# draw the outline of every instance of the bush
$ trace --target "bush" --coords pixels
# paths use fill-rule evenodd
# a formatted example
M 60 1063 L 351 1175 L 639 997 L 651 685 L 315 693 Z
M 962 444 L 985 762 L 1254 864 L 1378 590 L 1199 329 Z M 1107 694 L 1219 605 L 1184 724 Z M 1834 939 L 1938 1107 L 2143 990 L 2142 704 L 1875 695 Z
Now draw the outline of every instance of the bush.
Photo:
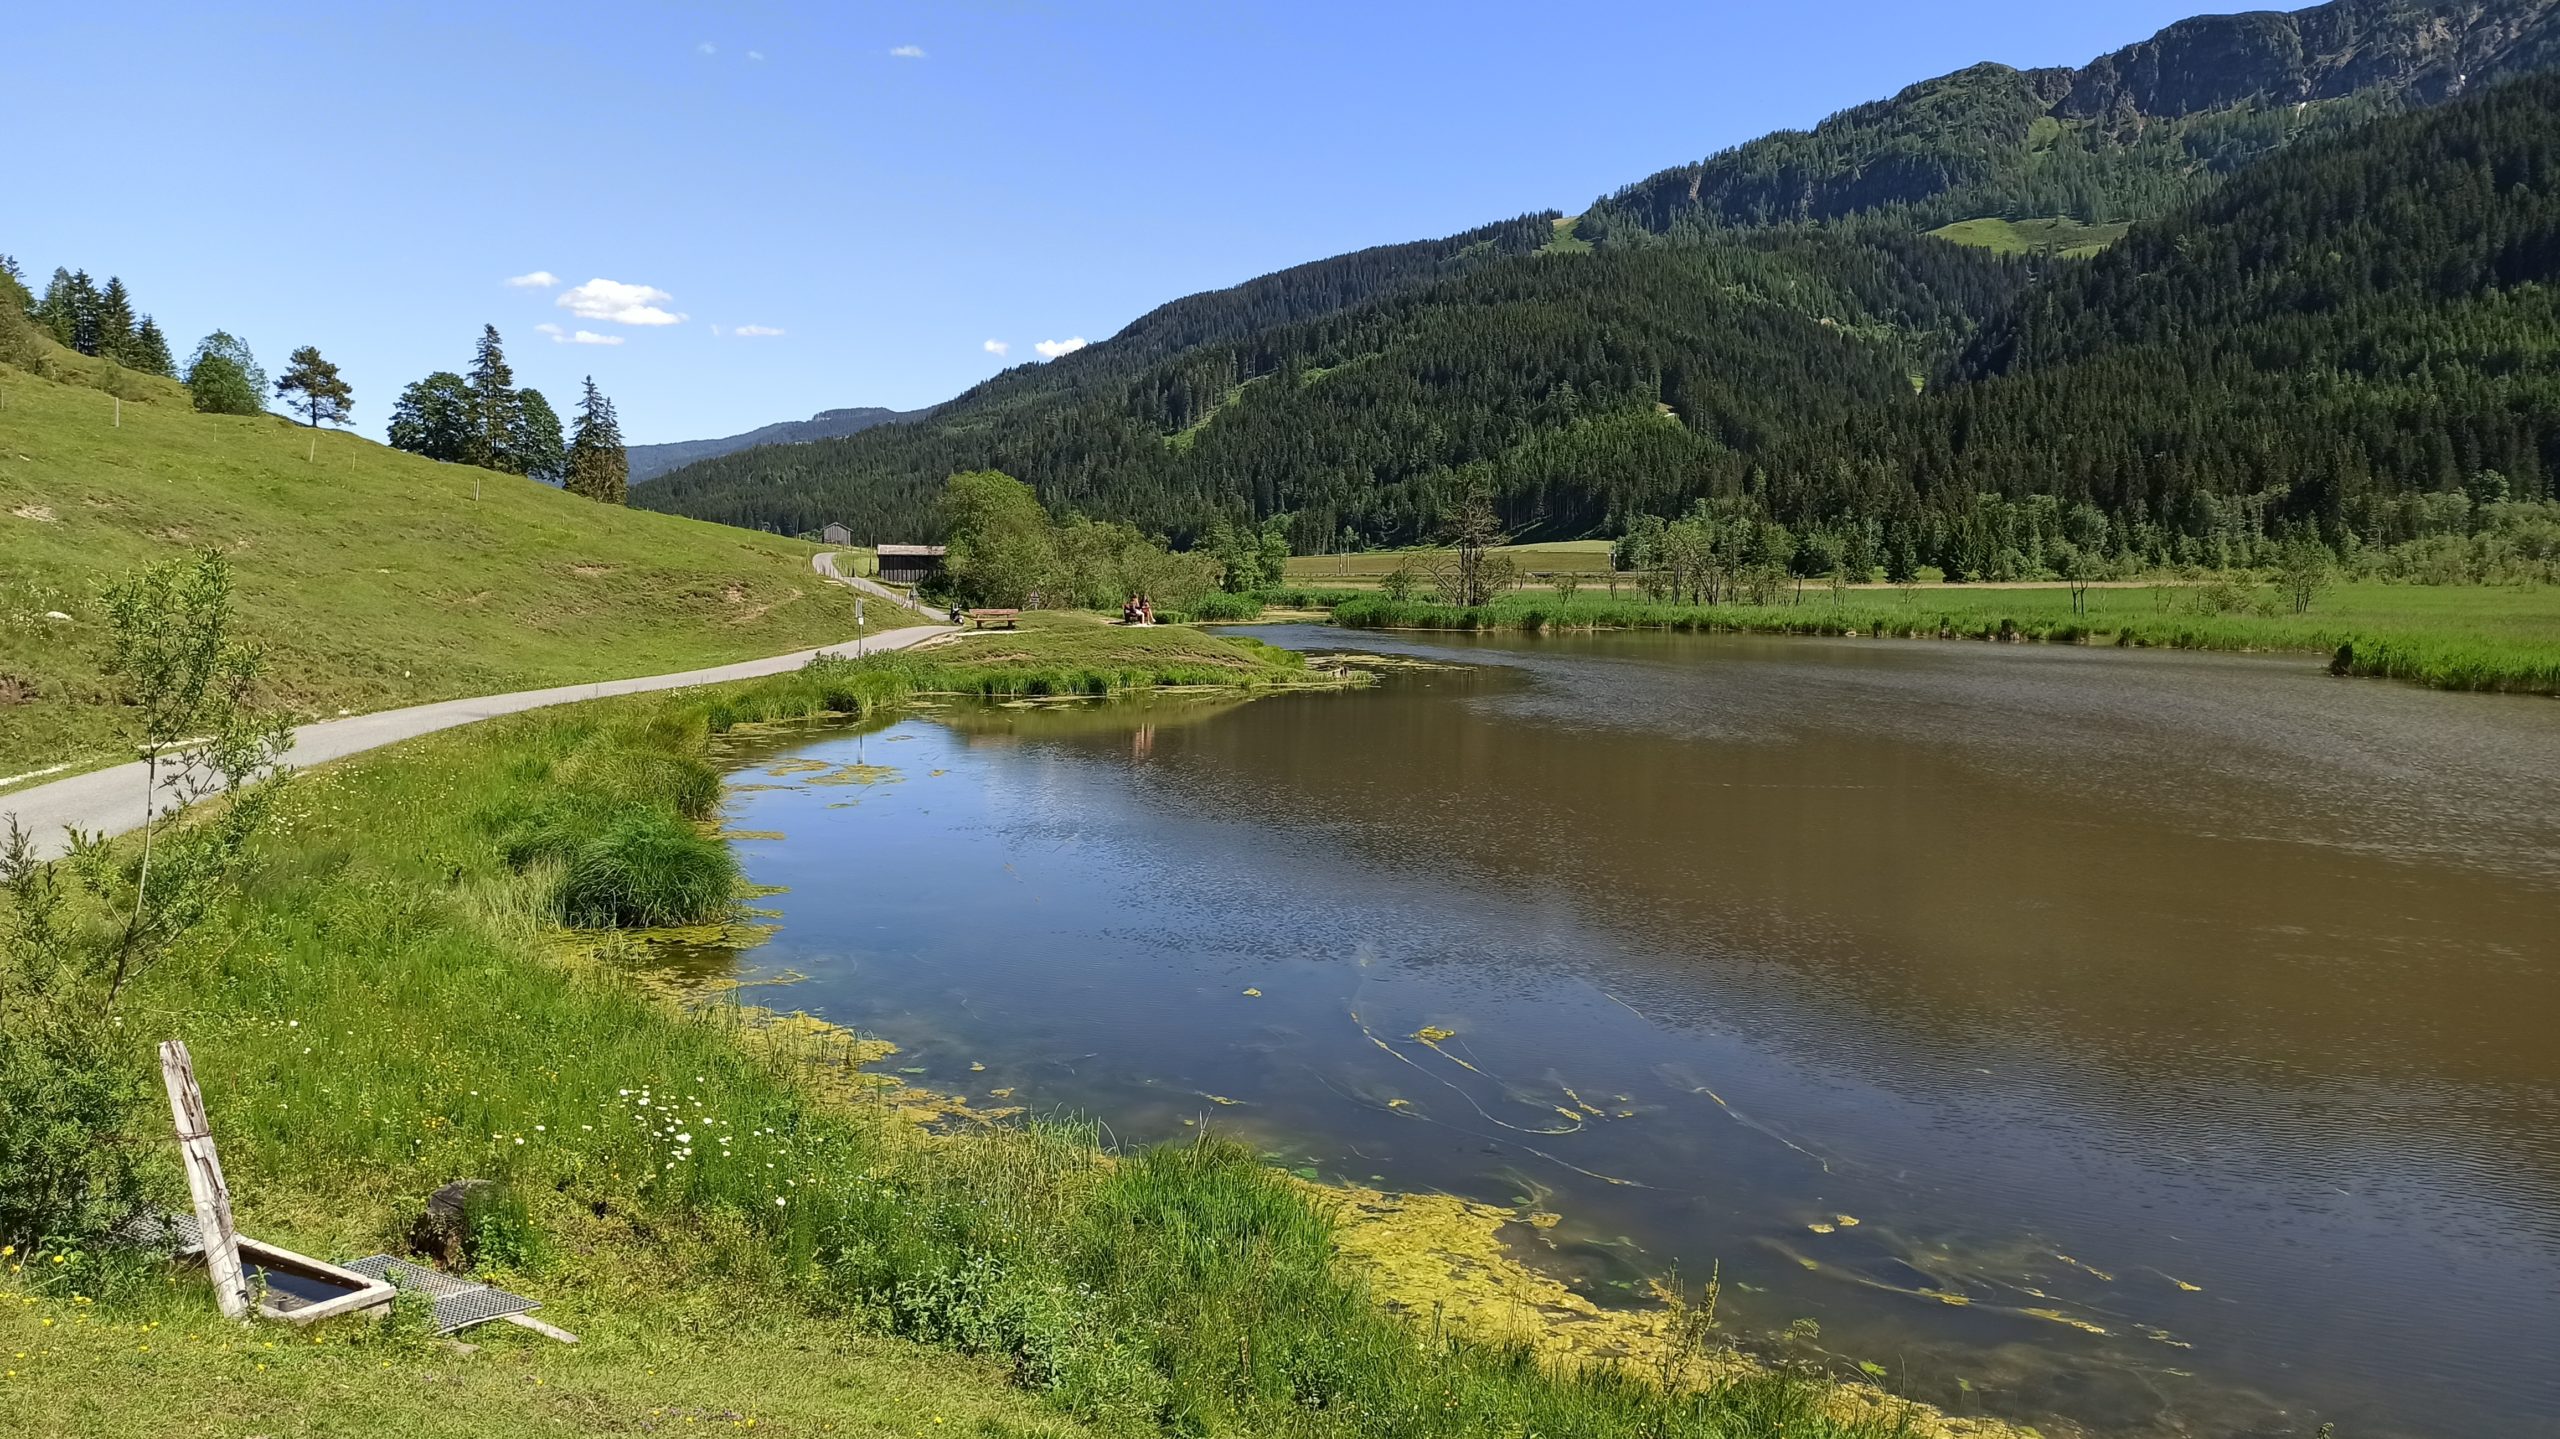
M 13 1005 L 0 1021 L 0 1181 L 0 1242 L 31 1250 L 77 1244 L 104 1232 L 138 1210 L 144 1190 L 140 1164 L 153 1150 L 139 1141 L 149 1119 L 149 1096 L 140 1080 L 146 1066 L 117 1027 L 40 1005 Z
M 201 412 L 240 415 L 255 415 L 263 410 L 261 398 L 245 371 L 234 361 L 222 355 L 207 355 L 197 362 L 188 375 L 187 383 L 195 409 Z
M 1196 596 L 1180 613 L 1185 620 L 1210 622 L 1251 620 L 1259 617 L 1264 609 L 1263 601 L 1257 595 L 1211 591 Z

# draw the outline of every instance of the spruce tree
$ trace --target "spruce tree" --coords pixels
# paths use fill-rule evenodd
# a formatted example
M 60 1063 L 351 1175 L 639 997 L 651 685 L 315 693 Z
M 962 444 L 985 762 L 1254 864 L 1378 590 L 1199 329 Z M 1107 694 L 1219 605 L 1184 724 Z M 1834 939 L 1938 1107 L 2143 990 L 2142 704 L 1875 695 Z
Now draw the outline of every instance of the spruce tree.
M 515 443 L 517 401 L 512 381 L 512 372 L 503 354 L 500 335 L 493 325 L 485 325 L 468 379 L 471 396 L 471 462 L 486 468 L 522 473 L 523 467 Z
M 74 293 L 74 281 L 71 272 L 58 266 L 50 278 L 43 297 L 32 313 L 35 320 L 58 344 L 68 347 L 73 344 L 77 327 L 78 307 Z
M 95 348 L 86 352 L 104 356 L 131 368 L 137 322 L 130 295 L 120 278 L 112 277 L 98 297 L 95 313 Z
M 341 377 L 338 366 L 322 357 L 316 347 L 306 345 L 291 352 L 288 369 L 275 383 L 276 396 L 286 399 L 290 408 L 304 415 L 307 424 L 315 428 L 324 421 L 334 424 L 344 422 L 352 407 L 352 387 Z
M 0 313 L 0 320 L 13 319 L 22 314 L 32 316 L 35 305 L 34 297 L 26 285 L 23 271 L 14 257 L 0 253 Z
M 175 377 L 174 359 L 166 337 L 151 316 L 145 314 L 137 327 L 133 347 L 133 359 L 128 362 L 131 368 L 162 377 Z
M 102 352 L 103 336 L 101 297 L 94 283 L 83 269 L 72 273 L 70 298 L 72 331 L 69 343 L 80 354 L 94 356 Z
M 599 392 L 591 376 L 585 380 L 579 415 L 568 451 L 565 487 L 572 492 L 603 503 L 626 504 L 628 492 L 628 459 L 612 403 Z

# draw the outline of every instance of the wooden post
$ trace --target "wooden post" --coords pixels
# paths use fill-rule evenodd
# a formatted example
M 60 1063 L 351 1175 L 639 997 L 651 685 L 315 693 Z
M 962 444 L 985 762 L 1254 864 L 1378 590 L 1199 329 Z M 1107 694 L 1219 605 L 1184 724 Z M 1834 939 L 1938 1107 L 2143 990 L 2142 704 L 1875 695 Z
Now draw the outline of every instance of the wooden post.
M 226 1318 L 245 1322 L 251 1314 L 251 1298 L 239 1256 L 230 1200 L 187 1049 L 182 1041 L 170 1040 L 159 1045 L 162 1072 L 183 1157 L 206 1260 L 220 1310 Z

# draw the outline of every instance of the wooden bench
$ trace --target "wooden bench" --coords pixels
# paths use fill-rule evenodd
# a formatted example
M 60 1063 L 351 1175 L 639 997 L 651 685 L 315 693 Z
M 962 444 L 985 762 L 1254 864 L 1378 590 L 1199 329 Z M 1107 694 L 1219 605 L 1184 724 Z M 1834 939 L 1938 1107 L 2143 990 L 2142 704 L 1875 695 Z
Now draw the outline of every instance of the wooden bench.
M 978 628 L 983 630 L 993 623 L 1001 621 L 1006 628 L 1016 628 L 1020 611 L 1012 608 L 969 609 L 967 618 L 976 622 Z

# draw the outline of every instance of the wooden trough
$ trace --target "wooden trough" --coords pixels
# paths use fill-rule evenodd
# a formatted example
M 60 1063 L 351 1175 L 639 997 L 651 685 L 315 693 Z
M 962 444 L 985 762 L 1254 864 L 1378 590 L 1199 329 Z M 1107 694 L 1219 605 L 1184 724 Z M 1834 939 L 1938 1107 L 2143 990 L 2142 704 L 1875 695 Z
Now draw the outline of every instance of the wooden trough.
M 123 1236 L 132 1242 L 165 1247 L 176 1257 L 197 1256 L 205 1263 L 223 1316 L 245 1322 L 252 1314 L 294 1325 L 354 1314 L 376 1319 L 387 1317 L 402 1287 L 428 1295 L 439 1335 L 498 1319 L 564 1343 L 578 1343 L 577 1336 L 528 1315 L 538 1302 L 379 1254 L 344 1267 L 236 1233 L 229 1196 L 186 1045 L 173 1039 L 160 1045 L 162 1072 L 187 1173 L 194 1215 L 148 1214 L 123 1227 Z

